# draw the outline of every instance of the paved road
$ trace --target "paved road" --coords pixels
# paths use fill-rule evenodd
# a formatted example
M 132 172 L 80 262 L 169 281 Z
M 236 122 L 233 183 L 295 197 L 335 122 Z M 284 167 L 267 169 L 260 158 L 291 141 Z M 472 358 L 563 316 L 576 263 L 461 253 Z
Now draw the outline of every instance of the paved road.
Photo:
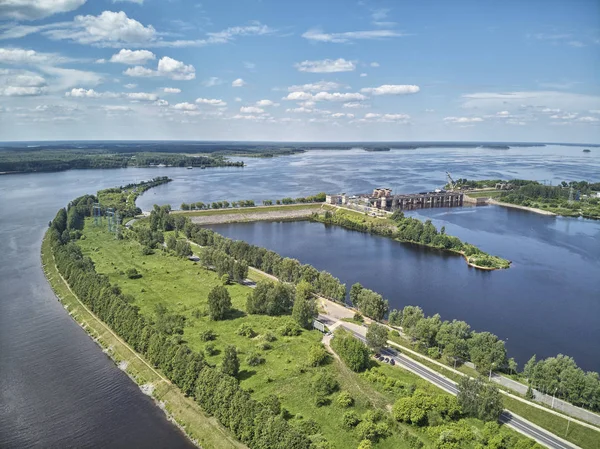
M 526 420 L 505 410 L 500 417 L 501 422 L 513 428 L 523 434 L 552 449 L 572 449 L 578 447 L 565 441 L 551 433 L 534 425 Z M 455 382 L 423 366 L 392 348 L 386 348 L 381 351 L 382 355 L 393 358 L 397 364 L 411 371 L 448 392 L 455 395 L 459 392 Z M 353 328 L 358 326 L 352 326 L 347 323 L 338 321 L 342 327 L 349 331 L 357 338 L 366 343 L 365 335 Z M 320 314 L 319 319 L 326 322 L 332 323 L 336 321 Z

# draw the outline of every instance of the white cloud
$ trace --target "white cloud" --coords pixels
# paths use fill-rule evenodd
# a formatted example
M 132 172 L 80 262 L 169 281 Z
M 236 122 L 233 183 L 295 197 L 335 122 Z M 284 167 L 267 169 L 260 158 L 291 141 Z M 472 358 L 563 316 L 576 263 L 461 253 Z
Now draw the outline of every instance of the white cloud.
M 165 100 L 161 99 L 157 99 L 153 104 L 159 106 L 168 106 L 169 104 L 169 102 Z
M 87 0 L 2 0 L 0 3 L 0 18 L 6 19 L 25 20 L 34 20 L 41 19 L 59 13 L 75 10 L 84 4 Z
M 382 95 L 394 95 L 409 94 L 418 93 L 420 90 L 419 86 L 413 85 L 383 85 L 373 88 L 365 88 L 361 89 L 361 92 L 366 93 L 370 93 L 377 96 Z
M 378 30 L 358 31 L 338 33 L 325 33 L 318 29 L 312 29 L 302 34 L 303 38 L 313 41 L 321 42 L 344 43 L 354 40 L 362 40 L 383 39 L 404 36 L 402 34 L 392 30 Z
M 265 107 L 278 106 L 279 104 L 267 99 L 263 99 L 256 102 L 256 106 L 259 107 Z
M 436 111 L 433 109 L 425 109 L 426 114 L 427 113 L 432 113 Z
M 256 64 L 252 62 L 244 62 L 243 64 L 246 69 L 252 70 L 256 68 Z
M 470 123 L 483 122 L 483 119 L 479 117 L 446 117 L 443 119 L 445 122 L 454 123 L 460 123 L 458 124 Z
M 77 86 L 85 85 L 86 86 L 95 86 L 101 83 L 104 77 L 98 73 L 87 71 L 47 66 L 40 66 L 39 69 L 43 72 L 54 77 L 51 88 L 55 90 L 62 90 Z
M 334 60 L 330 59 L 310 61 L 307 60 L 294 65 L 298 71 L 314 73 L 329 73 L 353 71 L 356 69 L 356 64 L 352 61 L 348 61 L 342 58 Z
M 234 100 L 236 102 L 240 102 L 243 100 L 239 97 L 235 97 Z
M 242 87 L 247 84 L 246 83 L 243 79 L 239 78 L 232 82 L 232 87 Z
M 347 118 L 351 119 L 355 117 L 354 114 L 348 113 L 334 113 L 330 116 L 333 118 Z
M 20 48 L 0 48 L 0 63 L 8 64 L 29 65 L 33 65 L 46 64 L 51 65 L 69 61 L 69 58 L 64 58 L 57 54 L 49 53 L 42 53 L 32 50 L 28 50 Z
M 4 88 L 14 87 L 31 88 L 41 88 L 37 91 L 41 94 L 45 90 L 43 89 L 47 84 L 46 80 L 38 74 L 30 71 L 7 69 L 0 69 L 0 90 L 4 85 Z M 34 93 L 34 90 L 30 91 Z
M 336 92 L 332 93 L 326 92 L 319 92 L 313 96 L 313 100 L 318 101 L 340 101 L 344 102 L 353 101 L 360 101 L 368 99 L 363 95 L 359 93 L 340 93 Z
M 211 77 L 201 83 L 206 87 L 211 87 L 222 84 L 223 82 L 220 78 L 216 77 Z
M 195 69 L 193 65 L 187 65 L 182 62 L 166 56 L 159 60 L 157 70 L 149 69 L 141 66 L 137 66 L 129 68 L 123 72 L 125 75 L 133 77 L 158 77 L 163 76 L 175 80 L 191 80 L 195 78 Z
M 227 105 L 228 104 L 224 101 L 220 99 L 197 98 L 195 101 L 197 104 L 210 105 L 210 106 L 223 107 Z
M 585 46 L 585 44 L 583 42 L 574 40 L 573 41 L 569 41 L 568 44 L 569 45 L 573 47 L 580 48 Z
M 410 120 L 410 116 L 406 114 L 393 114 L 385 113 L 387 114 L 371 113 L 366 113 L 362 119 L 359 119 L 360 122 L 369 122 L 392 123 L 406 124 Z
M 152 42 L 156 37 L 156 30 L 151 25 L 145 26 L 136 20 L 129 18 L 124 11 L 117 12 L 105 11 L 98 16 L 88 15 L 85 16 L 81 15 L 75 17 L 72 23 L 65 23 L 63 27 L 44 31 L 44 34 L 52 39 L 59 40 L 67 40 L 82 44 L 91 44 L 99 46 L 108 47 L 120 46 L 123 44 L 142 44 Z
M 579 115 L 576 113 L 566 113 L 562 114 L 557 114 L 550 116 L 551 119 L 570 120 L 574 119 Z
M 108 112 L 131 112 L 132 110 L 131 108 L 127 106 L 117 105 L 105 105 L 104 107 L 103 105 L 103 109 Z
M 228 28 L 219 32 L 211 33 L 207 33 L 209 37 L 208 39 L 208 43 L 225 43 L 231 41 L 236 36 L 259 35 L 266 35 L 274 33 L 276 31 L 257 22 L 248 26 L 237 26 Z
M 342 89 L 349 87 L 340 83 L 329 81 L 325 81 L 323 80 L 318 82 L 301 85 L 294 85 L 289 87 L 287 91 L 293 92 L 300 91 L 309 92 L 313 92 L 330 91 Z
M 142 65 L 151 60 L 156 59 L 156 56 L 151 52 L 147 50 L 133 50 L 123 49 L 111 57 L 110 62 L 134 65 Z
M 367 77 L 368 76 L 367 73 L 362 73 L 361 72 L 360 77 Z
M 172 108 L 176 110 L 187 111 L 194 111 L 198 109 L 199 108 L 195 105 L 187 102 L 182 102 L 184 103 L 179 103 L 172 106 Z
M 42 95 L 45 91 L 45 87 L 23 86 L 0 86 L 0 96 L 37 96 Z
M 363 103 L 355 102 L 354 102 L 343 103 L 342 107 L 346 108 L 350 108 L 354 109 L 358 108 L 362 108 L 369 107 Z
M 140 92 L 136 92 L 138 93 L 124 93 L 125 97 L 131 100 L 140 101 L 154 101 L 158 100 L 158 96 L 156 94 L 150 93 Z
M 557 113 L 561 112 L 561 110 L 557 108 L 544 108 L 540 110 L 542 111 L 540 112 L 545 113 Z
M 164 93 L 172 94 L 176 94 L 181 93 L 181 89 L 177 88 L 166 87 L 162 89 Z
M 380 67 L 380 64 L 376 62 L 372 62 L 371 61 L 370 66 L 375 68 Z
M 135 3 L 142 5 L 144 2 L 144 0 L 112 0 L 112 3 L 126 2 Z
M 579 122 L 584 122 L 591 123 L 600 122 L 600 119 L 596 117 L 588 116 L 582 116 L 584 117 L 580 117 L 576 120 Z
M 107 62 L 106 59 L 98 59 L 94 62 L 97 64 L 105 64 Z
M 544 110 L 542 109 L 578 110 L 599 109 L 600 105 L 600 96 L 554 91 L 517 91 L 500 93 L 488 92 L 482 92 L 462 95 L 463 100 L 462 108 L 495 111 L 512 107 L 519 107 L 523 109 L 531 109 Z
M 241 107 L 240 110 L 241 113 L 257 114 L 261 114 L 265 112 L 264 109 L 258 107 L 250 106 L 248 107 Z
M 509 111 L 500 111 L 495 114 L 500 117 L 505 117 L 510 116 L 510 115 Z
M 74 88 L 69 92 L 65 92 L 65 96 L 69 97 L 80 98 L 99 98 L 103 95 L 101 93 L 97 92 L 93 89 L 85 90 L 87 89 L 79 88 Z

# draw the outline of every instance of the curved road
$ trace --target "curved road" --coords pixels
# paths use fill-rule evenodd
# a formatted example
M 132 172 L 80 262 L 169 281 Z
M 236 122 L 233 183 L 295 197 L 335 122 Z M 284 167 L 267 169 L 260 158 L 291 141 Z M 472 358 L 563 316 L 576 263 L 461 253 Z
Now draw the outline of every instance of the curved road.
M 578 447 L 535 425 L 524 419 L 506 410 L 501 415 L 499 421 L 511 427 L 519 432 L 552 449 L 572 449 Z M 380 352 L 384 355 L 394 359 L 397 364 L 411 371 L 442 389 L 454 395 L 458 394 L 458 389 L 455 382 L 433 371 L 428 369 L 411 359 L 403 355 L 394 349 L 386 348 Z M 344 323 L 338 321 L 346 330 L 351 332 L 355 337 L 366 343 L 366 338 L 361 334 L 352 329 Z M 326 323 L 332 323 L 337 321 L 321 314 L 318 319 Z

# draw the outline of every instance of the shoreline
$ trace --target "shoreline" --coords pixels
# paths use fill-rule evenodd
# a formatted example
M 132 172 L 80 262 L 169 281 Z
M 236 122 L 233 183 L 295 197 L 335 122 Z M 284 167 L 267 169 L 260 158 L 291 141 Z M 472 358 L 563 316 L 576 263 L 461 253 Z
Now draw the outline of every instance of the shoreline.
M 541 209 L 518 205 L 510 203 L 506 203 L 497 201 L 493 199 L 489 198 L 487 203 L 491 205 L 495 205 L 503 207 L 512 208 L 523 210 L 535 213 L 542 215 L 553 216 L 558 216 L 559 214 Z
M 140 389 L 143 394 L 151 397 L 156 406 L 163 411 L 167 420 L 175 425 L 192 444 L 200 448 L 213 447 L 232 449 L 247 449 L 247 447 L 235 439 L 214 417 L 207 415 L 193 399 L 187 397 L 175 386 L 153 367 L 145 359 L 113 332 L 111 328 L 86 307 L 73 292 L 58 270 L 54 262 L 54 257 L 48 243 L 46 233 L 43 238 L 40 252 L 42 268 L 46 279 L 57 299 L 63 306 L 69 315 L 103 351 L 113 362 L 117 368 L 125 373 Z

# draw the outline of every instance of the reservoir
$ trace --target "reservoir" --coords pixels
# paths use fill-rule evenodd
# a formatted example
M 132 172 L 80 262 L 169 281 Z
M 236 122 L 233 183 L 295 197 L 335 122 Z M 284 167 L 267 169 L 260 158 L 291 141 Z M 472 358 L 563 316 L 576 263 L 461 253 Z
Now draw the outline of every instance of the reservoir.
M 39 254 L 42 235 L 59 208 L 78 196 L 106 188 L 167 175 L 175 181 L 151 190 L 138 199 L 138 206 L 147 211 L 155 204 L 170 204 L 177 209 L 182 202 L 252 199 L 256 201 L 311 195 L 317 192 L 366 192 L 383 185 L 399 192 L 416 192 L 443 186 L 447 169 L 456 178 L 522 177 L 553 182 L 584 179 L 600 181 L 600 151 L 585 154 L 577 147 L 551 146 L 502 150 L 446 148 L 368 153 L 361 151 L 314 151 L 287 157 L 245 160 L 247 168 L 200 169 L 168 168 L 89 170 L 0 176 L 0 390 L 0 448 L 112 447 L 190 448 L 191 444 L 138 387 L 112 362 L 62 308 L 44 278 Z M 419 219 L 431 218 L 437 226 L 445 224 L 447 231 L 489 252 L 513 260 L 511 269 L 487 273 L 469 269 L 461 258 L 438 254 L 381 238 L 307 222 L 236 225 L 218 228 L 220 232 L 256 243 L 331 272 L 349 284 L 358 281 L 386 296 L 394 308 L 417 303 L 429 314 L 440 313 L 443 319 L 464 319 L 476 330 L 490 330 L 506 340 L 510 353 L 521 362 L 534 353 L 542 357 L 562 352 L 573 356 L 584 369 L 600 370 L 600 275 L 600 222 L 548 217 L 495 207 L 419 210 Z

